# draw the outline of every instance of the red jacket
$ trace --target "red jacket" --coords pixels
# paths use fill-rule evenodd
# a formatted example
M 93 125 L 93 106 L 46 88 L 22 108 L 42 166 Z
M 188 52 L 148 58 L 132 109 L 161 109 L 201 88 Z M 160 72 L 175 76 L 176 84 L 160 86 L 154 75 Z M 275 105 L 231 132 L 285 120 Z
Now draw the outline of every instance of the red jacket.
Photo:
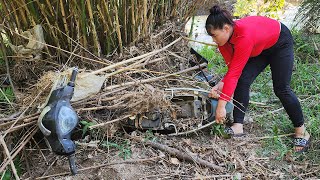
M 233 33 L 231 37 L 228 42 L 224 45 L 219 47 L 220 52 L 224 58 L 225 62 L 228 67 L 228 71 L 222 80 L 224 83 L 223 89 L 220 98 L 224 100 L 229 101 L 235 90 L 239 78 L 245 65 L 250 57 L 254 57 L 259 55 L 262 51 L 271 47 L 276 43 L 279 37 L 280 33 L 280 23 L 276 20 L 265 17 L 259 16 L 250 16 L 236 21 L 235 22 Z

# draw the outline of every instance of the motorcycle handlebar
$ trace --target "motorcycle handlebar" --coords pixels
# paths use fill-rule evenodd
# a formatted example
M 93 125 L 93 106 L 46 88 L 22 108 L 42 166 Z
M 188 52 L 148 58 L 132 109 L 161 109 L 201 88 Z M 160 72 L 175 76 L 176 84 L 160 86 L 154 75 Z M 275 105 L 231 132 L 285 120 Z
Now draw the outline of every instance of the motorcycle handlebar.
M 72 74 L 70 80 L 71 82 L 75 82 L 76 77 L 78 73 L 78 67 L 75 67 L 72 72 Z

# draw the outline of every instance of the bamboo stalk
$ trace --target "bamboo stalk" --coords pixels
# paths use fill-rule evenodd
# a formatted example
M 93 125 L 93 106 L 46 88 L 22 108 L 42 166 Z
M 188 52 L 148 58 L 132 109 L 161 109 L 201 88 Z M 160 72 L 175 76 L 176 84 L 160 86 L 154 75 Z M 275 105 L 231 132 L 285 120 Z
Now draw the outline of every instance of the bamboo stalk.
M 53 1 L 47 0 L 24 0 L 8 1 L 0 0 L 3 4 L 4 9 L 0 10 L 2 14 L 6 14 L 8 21 L 8 25 L 11 29 L 11 34 L 8 35 L 10 39 L 16 38 L 12 32 L 13 29 L 18 28 L 18 31 L 29 29 L 30 25 L 34 25 L 41 21 L 46 22 L 43 26 L 45 34 L 46 42 L 54 46 L 71 51 L 73 42 L 70 37 L 76 41 L 80 41 L 81 45 L 90 51 L 94 49 L 95 54 L 100 54 L 112 52 L 116 48 L 122 49 L 123 45 L 133 42 L 149 34 L 157 22 L 163 22 L 171 15 L 180 15 L 185 18 L 181 12 L 191 12 L 191 8 L 182 6 L 178 8 L 178 4 L 183 1 L 179 0 L 171 0 L 167 1 L 163 0 L 133 0 L 127 1 L 123 0 L 119 1 L 73 0 L 57 0 Z M 52 51 L 60 55 L 61 51 L 55 51 L 50 48 L 49 56 Z M 68 35 L 66 40 L 62 32 Z M 195 2 L 201 2 L 198 0 L 192 0 Z M 10 8 L 10 12 L 5 13 Z M 97 14 L 99 17 L 95 19 Z M 188 1 L 184 0 L 183 3 Z
M 143 31 L 142 29 L 143 33 L 143 34 L 141 35 L 146 36 L 148 32 L 147 31 L 148 24 L 146 23 L 148 22 L 147 17 L 147 4 L 148 0 L 143 0 L 143 27 L 142 25 Z
M 34 23 L 34 25 L 39 24 L 40 18 L 39 13 L 36 9 L 34 5 L 35 5 L 35 1 L 34 3 L 35 0 L 27 0 L 28 3 L 25 6 L 25 8 L 28 10 L 26 10 L 31 17 L 31 19 Z
M 123 49 L 122 40 L 120 26 L 118 14 L 118 8 L 116 4 L 115 3 L 114 8 L 115 20 L 115 24 L 116 32 L 118 37 L 119 49 L 121 54 L 123 53 Z
M 44 9 L 42 5 L 39 1 L 40 0 L 36 0 L 36 4 L 37 2 L 39 9 L 40 7 L 40 10 L 43 15 L 43 17 L 44 17 L 47 24 L 50 30 L 49 33 L 53 36 L 53 40 L 55 44 L 59 47 L 60 47 L 60 43 L 59 43 L 57 34 L 54 32 L 57 32 L 53 29 L 51 24 L 49 20 L 47 15 L 46 14 Z M 45 47 L 47 51 L 49 55 L 50 53 L 47 46 L 45 46 Z
M 50 14 L 48 13 L 49 14 L 49 18 L 47 19 L 53 19 L 53 22 L 54 26 L 58 28 L 59 26 L 56 20 L 55 19 L 55 13 L 53 11 L 53 6 L 51 5 L 50 0 L 46 0 L 46 2 L 47 6 L 44 7 L 47 7 L 43 9 L 49 9 Z M 58 44 L 55 45 L 59 48 L 61 48 L 61 43 L 58 41 L 59 37 L 62 38 L 62 35 L 60 31 L 59 33 L 56 29 L 52 30 L 55 32 L 57 39 Z M 46 16 L 48 15 L 43 15 Z
M 151 2 L 150 11 L 150 16 L 147 20 L 148 27 L 147 30 L 149 34 L 152 28 L 153 29 L 154 14 L 154 9 L 155 1 L 153 0 L 151 0 L 150 4 Z
M 140 1 L 138 0 L 136 1 L 136 5 L 137 3 L 136 9 L 135 9 L 137 13 L 136 13 L 135 17 L 136 21 L 135 19 L 136 24 L 137 34 L 138 37 L 141 33 L 141 28 L 142 26 L 141 21 L 142 23 L 141 19 L 142 21 L 141 11 L 141 7 L 140 7 L 141 5 L 141 0 Z
M 54 17 L 54 13 L 52 7 L 53 7 L 50 2 L 50 0 L 46 0 L 47 6 L 47 7 L 49 10 L 51 14 L 51 17 Z
M 164 6 L 164 0 L 162 0 L 161 5 L 160 18 L 160 24 L 163 24 L 164 20 L 164 8 L 165 4 Z
M 128 23 L 127 18 L 127 5 L 126 1 L 127 0 L 123 1 L 121 10 L 123 12 L 121 12 L 123 24 L 123 38 L 124 36 L 123 40 L 124 44 L 127 44 L 128 42 L 128 36 L 127 38 L 128 34 L 127 23 Z
M 131 30 L 132 32 L 131 37 L 131 41 L 135 41 L 136 35 L 136 28 L 135 13 L 135 7 L 134 0 L 131 0 Z
M 17 4 L 15 7 L 13 2 L 13 4 L 11 4 L 12 8 L 12 10 L 16 11 L 17 10 L 19 11 L 20 15 L 19 17 L 21 18 L 23 23 L 23 27 L 21 28 L 26 29 L 28 29 L 28 23 L 26 18 L 27 16 L 25 13 L 23 8 L 20 8 L 23 6 L 18 4 L 19 3 L 19 1 L 15 1 L 16 4 L 17 2 Z M 10 2 L 12 2 L 11 0 Z M 16 7 L 18 8 L 15 8 Z
M 108 27 L 108 25 L 101 8 L 99 4 L 97 6 L 98 13 L 99 11 L 100 19 L 102 20 L 103 28 L 103 33 L 105 34 L 107 43 L 107 47 L 105 48 L 108 54 L 109 51 L 110 53 L 110 39 L 107 37 L 111 37 L 108 35 L 110 35 L 110 31 Z
M 64 7 L 63 0 L 58 1 L 60 2 L 61 13 L 64 26 L 65 32 L 69 37 L 70 34 L 66 18 L 66 15 Z M 67 41 L 70 46 L 71 49 L 71 46 L 70 39 L 67 39 Z
M 100 44 L 98 38 L 96 29 L 93 17 L 91 2 L 91 0 L 86 0 L 87 4 L 87 7 L 89 16 L 92 29 L 93 37 L 94 44 L 96 53 L 97 56 L 101 56 L 101 49 Z
M 106 24 L 109 30 L 108 32 L 107 30 L 107 41 L 109 42 L 108 45 L 110 49 L 108 49 L 108 52 L 111 52 L 112 51 L 111 48 L 114 48 L 116 43 L 115 44 L 116 39 L 114 39 L 112 34 L 111 29 L 113 32 L 114 28 L 114 24 L 112 22 L 110 12 L 111 14 L 111 12 L 108 7 L 108 5 L 106 1 L 101 2 L 103 3 L 102 6 L 103 4 L 103 9 L 102 9 L 104 13 L 107 18 L 106 19 L 108 23 Z
M 8 16 L 9 17 L 9 21 L 12 21 L 13 22 L 12 18 L 11 20 L 11 15 L 13 12 L 14 17 L 18 30 L 21 29 L 21 25 L 18 17 L 17 12 L 16 10 L 12 11 L 10 9 L 7 3 L 6 3 L 2 0 L 0 1 L 3 7 L 2 7 L 5 13 L 5 14 L 6 15 L 1 17 L 2 21 L 3 24 L 5 22 L 5 18 Z M 15 28 L 14 26 L 13 28 Z
M 28 18 L 29 17 L 28 19 L 32 22 L 28 23 L 32 25 L 30 26 L 35 26 L 36 24 L 35 19 L 34 21 L 34 16 L 32 16 L 26 3 L 24 0 L 22 0 L 21 4 L 20 2 L 20 7 L 24 7 L 22 8 L 26 10 L 25 11 Z M 25 27 L 28 28 L 29 28 L 29 26 Z M 19 1 L 16 2 L 19 3 Z
M 171 13 L 171 18 L 175 18 L 177 14 L 177 6 L 179 2 L 179 0 L 173 0 L 172 12 Z
M 88 42 L 86 36 L 87 38 L 87 34 L 86 30 L 87 28 L 86 25 L 87 27 L 86 21 L 85 4 L 85 0 L 81 0 L 81 22 L 82 38 L 83 45 L 86 49 L 88 46 Z M 77 0 L 75 0 L 75 3 L 77 3 Z

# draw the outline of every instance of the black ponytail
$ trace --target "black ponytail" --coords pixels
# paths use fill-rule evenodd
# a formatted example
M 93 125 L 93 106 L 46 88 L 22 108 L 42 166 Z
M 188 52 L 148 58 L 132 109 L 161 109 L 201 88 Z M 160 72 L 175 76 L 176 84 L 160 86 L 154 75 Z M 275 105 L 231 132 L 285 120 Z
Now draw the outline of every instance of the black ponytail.
M 210 14 L 207 19 L 206 21 L 206 25 L 205 26 L 208 33 L 210 36 L 210 33 L 209 33 L 211 29 L 222 29 L 225 24 L 228 24 L 232 26 L 234 25 L 234 22 L 230 13 L 230 12 L 224 9 L 221 9 L 220 6 L 216 5 L 210 9 Z

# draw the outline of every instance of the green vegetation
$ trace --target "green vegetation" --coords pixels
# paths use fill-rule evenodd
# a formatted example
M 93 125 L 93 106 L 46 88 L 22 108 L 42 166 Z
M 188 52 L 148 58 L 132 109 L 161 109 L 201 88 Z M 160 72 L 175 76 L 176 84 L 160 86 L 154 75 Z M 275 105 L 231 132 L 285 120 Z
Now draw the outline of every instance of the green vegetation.
M 103 147 L 108 148 L 114 148 L 119 151 L 118 156 L 123 158 L 125 160 L 128 158 L 130 158 L 132 154 L 130 146 L 130 141 L 127 139 L 119 143 L 110 142 L 104 141 L 102 144 Z
M 320 46 L 319 41 L 320 43 L 320 35 L 316 35 L 308 34 L 301 32 L 302 31 L 293 30 L 292 33 L 294 40 L 295 44 L 294 48 L 296 55 L 295 53 L 295 58 L 299 61 L 301 61 L 305 63 L 317 63 L 320 56 L 320 52 L 319 50 Z
M 198 53 L 208 60 L 208 67 L 209 71 L 213 72 L 215 74 L 220 75 L 224 75 L 227 71 L 227 66 L 226 66 L 224 61 L 222 55 L 218 52 L 216 47 L 208 46 L 207 45 L 200 49 Z
M 87 132 L 89 127 L 95 124 L 94 122 L 90 122 L 83 120 L 84 121 L 80 121 L 80 123 L 82 126 L 82 137 L 84 137 L 84 136 Z
M 6 88 L 1 88 L 0 91 L 0 103 L 9 102 L 7 103 L 11 104 L 15 98 L 14 93 L 11 87 L 4 87 Z
M 7 170 L 9 169 L 5 170 L 2 174 L 1 172 L 0 175 L 1 180 L 9 180 L 14 179 L 14 176 L 12 170 Z M 15 158 L 14 163 L 17 173 L 17 174 L 20 178 L 22 171 L 21 165 L 20 161 L 20 158 L 18 157 L 19 158 Z
M 229 138 L 231 137 L 224 132 L 225 126 L 221 124 L 213 124 L 212 128 L 210 132 L 211 135 L 215 135 L 214 134 L 218 136 L 220 136 L 224 138 Z
M 295 48 L 294 46 L 296 60 L 291 82 L 291 87 L 300 100 L 306 122 L 306 126 L 314 141 L 319 141 L 320 137 L 320 120 L 319 111 L 320 113 L 320 70 L 319 72 L 320 64 L 315 59 L 319 58 L 317 53 L 316 55 L 315 44 L 313 42 L 315 38 L 314 36 L 309 36 L 297 31 L 293 31 L 293 36 L 295 40 Z M 265 135 L 275 136 L 275 138 L 263 140 L 263 148 L 258 152 L 264 156 L 276 157 L 276 159 L 283 159 L 287 154 L 292 152 L 292 137 L 276 137 L 281 134 L 288 134 L 293 132 L 293 127 L 290 120 L 284 110 L 281 110 L 275 113 L 269 113 L 273 111 L 280 109 L 282 105 L 273 92 L 270 68 L 267 68 L 264 72 L 259 75 L 252 87 L 252 93 L 251 100 L 257 102 L 263 102 L 268 106 L 260 107 L 250 103 L 249 111 Z M 319 149 L 319 144 L 314 144 L 310 151 L 303 157 L 303 160 L 313 163 L 320 161 L 319 152 L 317 155 L 314 150 Z M 296 154 L 295 158 L 301 157 L 301 155 Z
M 279 17 L 278 12 L 279 12 L 283 9 L 285 2 L 285 0 L 260 0 L 237 0 L 236 4 L 235 5 L 234 16 L 238 17 L 242 17 L 253 14 L 258 15 L 262 15 L 267 16 L 273 18 L 279 19 Z
M 153 130 L 147 130 L 144 135 L 144 141 L 153 141 L 153 142 L 157 140 L 157 138 L 152 131 Z

